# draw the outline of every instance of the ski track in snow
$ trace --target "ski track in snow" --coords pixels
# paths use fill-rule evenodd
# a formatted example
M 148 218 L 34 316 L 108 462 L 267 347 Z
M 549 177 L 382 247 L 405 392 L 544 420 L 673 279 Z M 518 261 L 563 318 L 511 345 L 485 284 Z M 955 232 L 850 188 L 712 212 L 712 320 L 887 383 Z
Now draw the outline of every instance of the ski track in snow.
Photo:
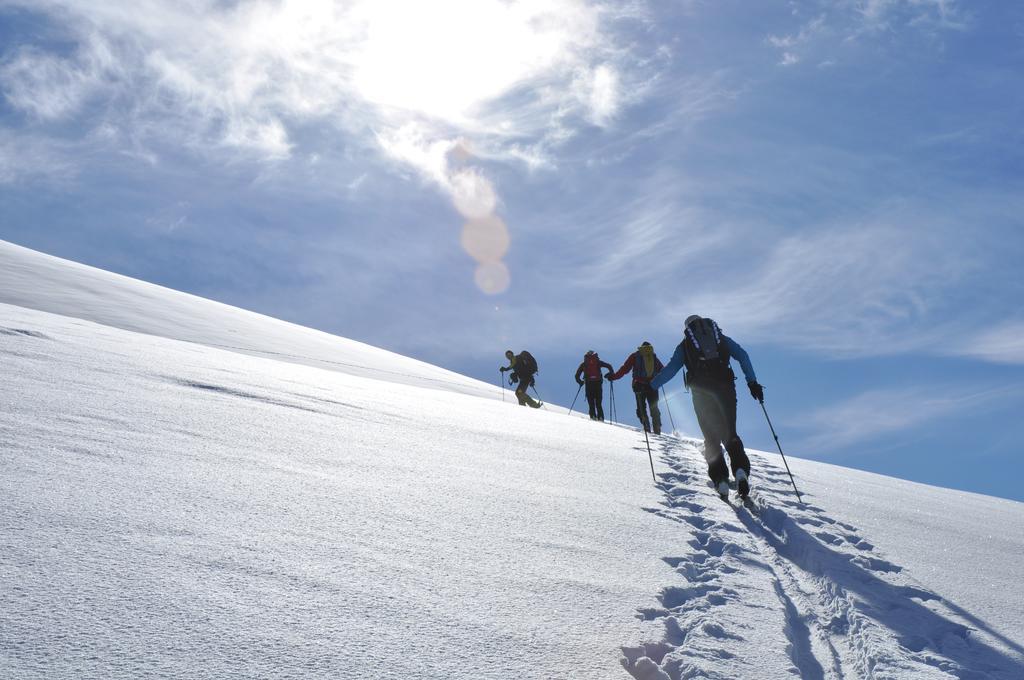
M 1020 648 L 971 615 L 912 580 L 900 566 L 885 560 L 854 526 L 831 517 L 804 494 L 805 504 L 797 503 L 787 472 L 764 456 L 751 453 L 753 492 L 746 504 L 733 494 L 728 503 L 721 500 L 708 483 L 700 440 L 659 436 L 651 446 L 661 445 L 660 460 L 672 470 L 659 474 L 664 500 L 660 507 L 645 510 L 688 527 L 691 537 L 685 549 L 664 559 L 677 572 L 681 583 L 664 588 L 658 596 L 661 607 L 639 610 L 641 619 L 664 622 L 664 637 L 658 642 L 623 648 L 623 667 L 638 680 L 678 680 L 689 678 L 799 677 L 808 680 L 905 678 L 1016 679 L 1024 677 L 1024 664 L 977 636 L 980 631 L 1019 653 Z

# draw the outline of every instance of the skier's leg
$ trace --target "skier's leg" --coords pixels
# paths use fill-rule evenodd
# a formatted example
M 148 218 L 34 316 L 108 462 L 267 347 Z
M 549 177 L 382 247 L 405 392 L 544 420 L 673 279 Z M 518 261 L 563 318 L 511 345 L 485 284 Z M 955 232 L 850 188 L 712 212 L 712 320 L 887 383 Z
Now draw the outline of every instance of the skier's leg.
M 595 397 L 593 387 L 593 381 L 587 380 L 585 387 L 587 401 L 588 403 L 589 415 L 592 420 L 597 418 L 597 405 L 595 401 Z
M 737 436 L 735 436 L 727 442 L 725 446 L 730 458 L 730 466 L 735 477 L 737 470 L 742 469 L 749 477 L 750 471 L 750 464 L 749 459 L 745 452 L 744 446 L 742 440 Z
M 693 403 L 699 426 L 704 437 L 704 454 L 708 468 L 708 473 L 712 483 L 716 485 L 723 480 L 728 481 L 729 473 L 722 450 L 722 428 L 724 419 L 719 399 L 712 391 L 694 387 L 692 391 Z
M 605 419 L 603 408 L 603 381 L 599 380 L 592 381 L 595 398 L 598 420 L 603 422 Z M 587 383 L 589 388 L 591 383 Z
M 734 476 L 737 470 L 743 469 L 749 477 L 750 471 L 750 463 L 742 441 L 736 431 L 737 409 L 737 399 L 734 385 L 729 385 L 727 392 L 721 395 L 721 399 L 728 429 L 724 442 L 730 458 L 730 466 Z
M 653 389 L 649 385 L 645 387 L 646 397 L 650 410 L 654 434 L 661 434 L 661 417 L 660 410 L 658 406 L 659 395 L 658 391 Z
M 527 406 L 527 401 L 531 399 L 526 392 L 528 387 L 528 383 L 521 381 L 520 382 L 515 391 L 515 394 L 520 405 Z
M 650 423 L 647 416 L 646 409 L 646 401 L 642 389 L 633 388 L 636 402 L 636 414 L 642 425 L 645 431 L 650 431 Z

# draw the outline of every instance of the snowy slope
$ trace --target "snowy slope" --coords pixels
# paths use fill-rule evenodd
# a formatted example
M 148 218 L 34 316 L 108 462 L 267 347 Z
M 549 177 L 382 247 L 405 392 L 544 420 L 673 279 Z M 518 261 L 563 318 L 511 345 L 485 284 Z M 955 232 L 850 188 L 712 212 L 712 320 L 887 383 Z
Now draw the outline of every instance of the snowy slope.
M 499 388 L 441 368 L 357 342 L 187 294 L 40 253 L 0 240 L 0 302 L 84 319 L 119 328 L 359 375 L 406 383 L 443 388 L 479 396 L 502 397 Z
M 0 677 L 620 678 L 1023 678 L 1024 505 L 793 459 L 806 504 L 798 506 L 777 456 L 754 452 L 756 501 L 750 508 L 720 501 L 706 485 L 695 440 L 663 436 L 652 440 L 659 481 L 652 485 L 643 440 L 635 431 L 475 397 L 475 381 L 446 373 L 384 352 L 182 295 L 168 313 L 168 291 L 14 248 L 3 249 L 5 297 L 23 306 L 0 304 L 0 347 L 5 377 L 0 427 Z M 298 347 L 331 370 L 204 346 L 231 323 L 241 324 L 256 347 Z M 348 372 L 333 364 L 333 349 L 374 369 Z

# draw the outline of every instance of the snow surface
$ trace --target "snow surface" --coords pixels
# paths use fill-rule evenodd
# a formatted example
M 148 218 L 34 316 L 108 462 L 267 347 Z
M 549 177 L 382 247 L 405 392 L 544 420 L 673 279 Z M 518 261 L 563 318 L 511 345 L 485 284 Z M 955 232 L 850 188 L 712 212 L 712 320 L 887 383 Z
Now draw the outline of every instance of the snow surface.
M 698 442 L 682 435 L 652 438 L 658 481 L 652 484 L 642 432 L 502 403 L 497 388 L 380 350 L 0 243 L 0 344 L 5 379 L 0 428 L 0 677 L 621 678 L 1024 678 L 1024 504 L 906 482 L 792 458 L 805 503 L 798 505 L 777 455 L 752 451 L 755 497 L 750 506 L 720 501 L 707 484 Z M 247 354 L 207 345 L 245 346 Z M 231 328 L 247 342 L 228 341 Z
M 498 387 L 413 359 L 358 342 L 48 255 L 0 240 L 0 302 L 88 320 L 114 327 L 313 366 L 386 380 L 449 389 L 479 396 L 502 398 Z

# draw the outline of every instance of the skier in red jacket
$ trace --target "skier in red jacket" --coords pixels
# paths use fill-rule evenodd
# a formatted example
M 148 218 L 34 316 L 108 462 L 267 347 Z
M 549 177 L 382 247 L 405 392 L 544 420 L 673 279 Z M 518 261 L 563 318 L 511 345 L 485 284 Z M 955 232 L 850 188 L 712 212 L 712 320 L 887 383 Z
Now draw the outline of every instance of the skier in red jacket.
M 653 429 L 654 434 L 661 434 L 661 417 L 658 405 L 658 391 L 652 388 L 650 384 L 652 378 L 663 369 L 663 365 L 656 355 L 652 345 L 645 341 L 638 347 L 637 351 L 631 354 L 619 370 L 608 376 L 609 380 L 617 380 L 631 370 L 633 374 L 632 387 L 636 397 L 637 408 L 636 413 L 645 430 L 649 432 Z M 649 406 L 650 412 L 650 419 L 647 412 Z
M 578 384 L 586 386 L 586 397 L 588 402 L 589 414 L 592 420 L 604 421 L 603 400 L 603 383 L 602 368 L 606 368 L 609 372 L 613 371 L 613 366 L 601 360 L 596 352 L 589 350 L 585 355 L 575 374 L 575 378 Z M 585 383 L 582 377 L 585 373 Z

